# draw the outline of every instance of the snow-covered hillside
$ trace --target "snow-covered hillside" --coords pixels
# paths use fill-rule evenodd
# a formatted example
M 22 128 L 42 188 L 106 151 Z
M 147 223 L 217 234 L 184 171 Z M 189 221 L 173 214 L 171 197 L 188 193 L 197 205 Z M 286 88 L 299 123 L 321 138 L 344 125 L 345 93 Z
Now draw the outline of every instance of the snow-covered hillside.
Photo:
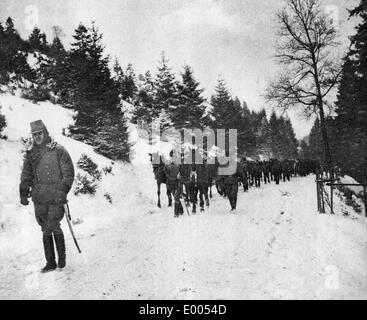
M 42 118 L 51 136 L 68 150 L 72 158 L 77 174 L 87 174 L 82 170 L 77 168 L 76 164 L 82 154 L 88 155 L 98 166 L 98 170 L 108 167 L 112 167 L 112 174 L 102 174 L 101 182 L 97 182 L 97 191 L 95 196 L 85 195 L 74 196 L 75 183 L 68 197 L 71 211 L 74 222 L 79 223 L 76 227 L 76 231 L 94 229 L 114 217 L 140 213 L 133 209 L 136 205 L 136 200 L 140 197 L 148 197 L 141 192 L 142 185 L 154 187 L 154 178 L 149 162 L 148 154 L 140 154 L 139 163 L 140 168 L 139 172 L 144 172 L 143 176 L 138 176 L 132 165 L 126 165 L 119 163 L 114 163 L 110 160 L 95 153 L 92 147 L 64 136 L 62 132 L 72 121 L 73 112 L 48 102 L 42 102 L 38 104 L 34 104 L 27 100 L 8 94 L 1 94 L 0 99 L 1 109 L 6 118 L 7 126 L 3 132 L 9 139 L 0 141 L 0 250 L 2 258 L 9 252 L 16 248 L 15 252 L 19 252 L 19 243 L 22 242 L 26 245 L 20 247 L 21 252 L 29 251 L 29 246 L 38 247 L 40 243 L 39 227 L 35 222 L 32 204 L 23 208 L 19 202 L 19 181 L 25 147 L 21 140 L 30 136 L 29 122 Z M 107 192 L 112 198 L 112 204 L 104 197 Z M 134 132 L 135 128 L 131 126 L 131 137 L 137 136 Z M 153 196 L 146 202 L 153 201 Z
M 352 212 L 346 217 L 341 214 L 320 216 L 317 212 L 314 177 L 294 178 L 288 183 L 263 185 L 246 193 L 239 191 L 237 214 L 229 214 L 229 203 L 215 192 L 209 210 L 193 215 L 173 219 L 173 209 L 167 207 L 166 186 L 162 186 L 162 210 L 156 207 L 156 186 L 147 152 L 154 151 L 141 137 L 143 133 L 130 124 L 131 141 L 134 145 L 131 164 L 114 163 L 94 152 L 91 147 L 62 135 L 62 130 L 72 123 L 72 112 L 50 103 L 35 104 L 15 96 L 4 94 L 0 96 L 0 105 L 9 125 L 5 130 L 8 140 L 0 140 L 0 299 L 247 299 L 299 299 L 303 298 L 318 299 L 330 298 L 353 299 L 367 299 L 367 219 Z M 35 220 L 32 205 L 20 207 L 18 190 L 23 148 L 20 138 L 29 135 L 29 121 L 43 119 L 53 137 L 69 151 L 75 164 L 84 152 L 100 167 L 112 166 L 112 174 L 103 175 L 95 196 L 74 195 L 70 192 L 69 201 L 76 234 L 83 253 L 77 253 L 64 220 L 62 224 L 66 236 L 67 256 L 67 267 L 62 271 L 40 274 L 39 270 L 44 264 L 41 232 Z M 107 192 L 112 196 L 112 204 L 104 197 Z M 169 143 L 161 146 L 165 152 L 169 150 Z M 336 207 L 341 207 L 340 199 L 336 197 Z

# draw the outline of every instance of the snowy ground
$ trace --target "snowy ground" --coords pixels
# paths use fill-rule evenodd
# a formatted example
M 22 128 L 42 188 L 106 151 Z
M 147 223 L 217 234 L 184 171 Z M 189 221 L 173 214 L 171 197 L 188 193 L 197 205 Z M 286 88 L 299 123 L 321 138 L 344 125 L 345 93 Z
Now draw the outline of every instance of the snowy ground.
M 67 267 L 63 270 L 40 275 L 39 270 L 44 264 L 41 233 L 33 215 L 33 208 L 18 205 L 18 188 L 21 160 L 20 128 L 26 128 L 29 119 L 42 115 L 52 119 L 48 104 L 34 105 L 21 99 L 9 96 L 0 96 L 2 111 L 7 117 L 9 141 L 0 141 L 0 243 L 0 299 L 7 299 L 304 299 L 367 299 L 367 219 L 359 215 L 318 215 L 316 208 L 315 177 L 295 178 L 286 183 L 265 185 L 245 193 L 239 192 L 237 214 L 230 214 L 228 200 L 219 197 L 215 190 L 209 211 L 173 219 L 173 208 L 168 208 L 164 185 L 162 192 L 162 209 L 156 208 L 156 190 L 152 171 L 146 156 L 146 147 L 136 134 L 132 135 L 136 142 L 135 159 L 131 165 L 114 164 L 112 175 L 103 178 L 95 197 L 69 197 L 72 214 L 83 222 L 73 225 L 83 253 L 78 255 L 64 220 L 62 224 L 66 233 Z M 58 138 L 70 152 L 75 163 L 82 152 L 86 152 L 101 166 L 108 164 L 108 160 L 95 154 L 89 147 L 60 135 L 60 131 L 71 119 L 68 112 L 56 106 L 51 112 L 60 112 L 57 123 L 49 123 Z M 109 204 L 102 196 L 106 190 L 112 194 L 113 204 Z M 22 108 L 28 108 L 31 115 L 21 117 Z M 336 206 L 341 206 L 340 201 L 336 196 Z

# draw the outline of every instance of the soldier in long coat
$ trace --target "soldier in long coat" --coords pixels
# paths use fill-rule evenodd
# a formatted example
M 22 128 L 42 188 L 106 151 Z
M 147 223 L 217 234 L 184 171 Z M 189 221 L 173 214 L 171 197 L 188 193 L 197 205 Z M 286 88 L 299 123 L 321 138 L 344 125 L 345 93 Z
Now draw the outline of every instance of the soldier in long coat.
M 55 267 L 64 268 L 66 264 L 65 257 L 65 244 L 63 232 L 60 226 L 60 222 L 64 215 L 64 210 L 63 206 L 67 201 L 67 195 L 71 188 L 74 178 L 74 167 L 70 156 L 64 147 L 52 140 L 43 122 L 40 120 L 30 123 L 33 140 L 33 145 L 31 149 L 26 152 L 21 175 L 20 190 L 20 201 L 22 205 L 29 205 L 28 198 L 31 192 L 32 199 L 34 206 L 36 219 L 42 230 L 43 234 L 43 242 L 46 261 L 46 265 L 40 272 L 48 272 L 57 268 Z M 54 241 L 55 241 L 58 257 L 58 264 L 56 265 L 55 258 Z
M 242 180 L 243 178 L 242 169 L 238 164 L 235 173 L 231 175 L 227 175 L 223 176 L 223 179 L 225 190 L 231 206 L 231 210 L 233 213 L 236 209 L 238 192 L 238 182 Z

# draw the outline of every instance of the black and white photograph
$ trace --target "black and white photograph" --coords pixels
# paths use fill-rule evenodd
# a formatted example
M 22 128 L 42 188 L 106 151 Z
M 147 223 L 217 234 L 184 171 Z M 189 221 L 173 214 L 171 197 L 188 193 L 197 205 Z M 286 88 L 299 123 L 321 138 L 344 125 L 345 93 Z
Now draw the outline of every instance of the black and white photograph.
M 367 300 L 367 0 L 0 0 L 0 300 L 135 300 L 142 303 L 136 315 L 169 318 L 180 312 L 199 315 L 226 315 L 226 300 Z M 196 300 L 212 301 L 214 304 L 175 309 L 164 305 L 164 301 L 185 301 L 189 304 Z M 162 308 L 149 305 L 146 301 L 162 301 Z

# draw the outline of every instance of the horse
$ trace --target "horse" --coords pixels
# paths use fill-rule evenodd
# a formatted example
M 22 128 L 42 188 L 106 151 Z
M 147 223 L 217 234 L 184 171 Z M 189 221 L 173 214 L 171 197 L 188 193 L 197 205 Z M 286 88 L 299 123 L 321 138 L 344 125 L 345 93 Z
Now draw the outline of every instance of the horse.
M 161 184 L 166 184 L 166 191 L 168 199 L 169 205 L 169 207 L 172 206 L 172 198 L 171 193 L 167 184 L 167 176 L 166 176 L 164 168 L 165 168 L 164 162 L 161 155 L 158 152 L 153 154 L 149 153 L 151 164 L 152 162 L 153 171 L 155 178 L 157 186 L 157 192 L 158 200 L 157 205 L 160 209 L 161 207 L 161 202 L 160 198 L 161 190 Z M 153 155 L 157 156 L 159 155 L 159 163 L 153 163 Z

